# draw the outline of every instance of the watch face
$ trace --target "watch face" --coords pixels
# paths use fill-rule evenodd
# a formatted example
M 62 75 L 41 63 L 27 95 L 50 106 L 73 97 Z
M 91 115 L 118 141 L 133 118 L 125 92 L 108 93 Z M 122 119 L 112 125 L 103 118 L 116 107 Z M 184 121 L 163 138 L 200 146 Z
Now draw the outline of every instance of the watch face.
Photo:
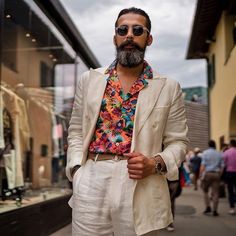
M 160 162 L 157 162 L 155 168 L 156 173 L 159 174 L 160 174 L 162 167 Z

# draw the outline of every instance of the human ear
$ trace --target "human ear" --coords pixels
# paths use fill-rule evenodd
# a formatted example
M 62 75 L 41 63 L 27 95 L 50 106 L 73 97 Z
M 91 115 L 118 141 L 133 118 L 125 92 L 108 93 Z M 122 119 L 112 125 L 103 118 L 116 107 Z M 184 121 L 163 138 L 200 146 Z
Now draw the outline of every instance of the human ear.
M 148 34 L 147 42 L 147 46 L 150 46 L 152 43 L 153 42 L 153 38 L 151 34 L 149 36 Z

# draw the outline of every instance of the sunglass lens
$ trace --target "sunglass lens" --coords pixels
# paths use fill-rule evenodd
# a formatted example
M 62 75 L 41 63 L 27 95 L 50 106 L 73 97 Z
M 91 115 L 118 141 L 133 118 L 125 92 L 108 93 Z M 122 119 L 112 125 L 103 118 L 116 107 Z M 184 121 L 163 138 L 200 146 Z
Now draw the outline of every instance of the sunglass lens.
M 144 30 L 142 26 L 134 26 L 133 29 L 133 34 L 136 36 L 141 36 L 143 34 Z
M 126 26 L 121 26 L 117 28 L 117 31 L 118 35 L 123 36 L 127 35 L 128 31 L 128 27 Z

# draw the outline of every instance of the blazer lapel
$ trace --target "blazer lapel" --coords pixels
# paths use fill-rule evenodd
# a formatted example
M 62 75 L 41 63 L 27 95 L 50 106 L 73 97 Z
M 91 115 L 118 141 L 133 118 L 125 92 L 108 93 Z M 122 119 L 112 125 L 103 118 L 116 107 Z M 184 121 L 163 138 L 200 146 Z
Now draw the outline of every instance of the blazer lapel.
M 96 124 L 100 111 L 102 100 L 105 90 L 107 82 L 107 79 L 108 75 L 105 75 L 101 70 L 101 72 L 90 69 L 90 74 L 88 80 L 90 80 L 89 82 L 88 89 L 87 94 L 88 92 L 88 100 L 86 101 L 88 110 L 87 111 L 87 116 L 89 120 L 89 124 L 90 124 L 86 133 L 88 133 L 87 134 L 84 140 L 84 150 L 86 150 L 87 149 L 90 142 L 95 129 Z
M 88 92 L 88 100 L 86 101 L 88 106 L 88 114 L 90 119 L 93 120 L 97 117 L 100 111 L 101 104 L 102 100 L 105 90 L 107 82 L 107 79 L 108 75 L 106 75 L 91 69 L 90 71 L 90 75 L 88 79 L 91 81 L 89 81 Z
M 132 144 L 131 151 L 133 151 L 134 147 L 134 142 L 135 138 L 139 133 L 144 125 L 157 101 L 164 86 L 166 78 L 162 78 L 158 77 L 160 78 L 155 78 L 148 80 L 148 84 L 145 88 L 140 91 L 138 98 L 135 114 L 134 126 Z

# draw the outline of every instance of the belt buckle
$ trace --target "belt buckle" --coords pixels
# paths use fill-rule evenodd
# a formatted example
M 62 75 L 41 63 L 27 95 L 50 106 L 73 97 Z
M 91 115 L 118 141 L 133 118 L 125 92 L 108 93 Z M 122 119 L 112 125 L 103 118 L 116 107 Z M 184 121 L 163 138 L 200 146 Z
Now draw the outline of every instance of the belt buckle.
M 117 155 L 115 155 L 112 160 L 116 162 L 120 161 L 120 157 Z

